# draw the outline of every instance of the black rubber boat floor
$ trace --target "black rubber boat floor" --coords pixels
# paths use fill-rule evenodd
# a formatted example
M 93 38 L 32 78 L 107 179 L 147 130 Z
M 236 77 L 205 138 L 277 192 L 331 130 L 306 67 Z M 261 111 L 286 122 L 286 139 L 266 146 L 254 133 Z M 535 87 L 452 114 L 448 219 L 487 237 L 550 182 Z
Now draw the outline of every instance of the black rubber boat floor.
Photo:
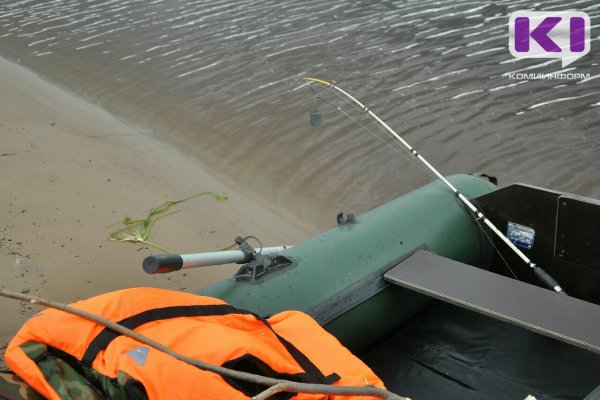
M 600 384 L 600 356 L 585 350 L 492 318 L 445 303 L 440 302 L 405 323 L 392 334 L 360 354 L 361 358 L 382 378 L 389 389 L 398 394 L 410 397 L 414 400 L 441 399 L 481 400 L 486 399 L 523 399 L 530 393 L 538 399 L 583 399 Z

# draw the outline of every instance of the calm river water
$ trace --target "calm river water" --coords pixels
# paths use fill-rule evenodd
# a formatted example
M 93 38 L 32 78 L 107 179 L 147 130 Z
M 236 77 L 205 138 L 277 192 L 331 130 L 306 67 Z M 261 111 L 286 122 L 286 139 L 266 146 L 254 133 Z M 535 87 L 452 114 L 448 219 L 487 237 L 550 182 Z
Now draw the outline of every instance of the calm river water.
M 479 171 L 498 176 L 502 185 L 518 181 L 600 198 L 600 57 L 598 53 L 600 6 L 596 0 L 565 2 L 561 0 L 525 1 L 315 1 L 145 1 L 101 0 L 78 1 L 2 0 L 0 4 L 0 54 L 84 95 L 113 112 L 152 126 L 157 134 L 194 156 L 212 171 L 234 181 L 272 205 L 291 212 L 322 227 L 333 225 L 337 210 L 362 212 L 431 180 L 416 164 L 399 153 L 367 117 L 329 90 L 316 90 L 317 100 L 301 78 L 310 76 L 336 81 L 338 85 L 359 98 L 445 174 Z M 587 12 L 592 20 L 592 51 L 586 56 L 563 69 L 559 60 L 514 60 L 508 50 L 508 14 L 520 9 L 551 10 L 574 9 Z M 511 72 L 559 72 L 590 75 L 579 79 L 535 80 L 511 79 Z M 319 129 L 310 128 L 308 115 L 317 104 L 324 121 Z

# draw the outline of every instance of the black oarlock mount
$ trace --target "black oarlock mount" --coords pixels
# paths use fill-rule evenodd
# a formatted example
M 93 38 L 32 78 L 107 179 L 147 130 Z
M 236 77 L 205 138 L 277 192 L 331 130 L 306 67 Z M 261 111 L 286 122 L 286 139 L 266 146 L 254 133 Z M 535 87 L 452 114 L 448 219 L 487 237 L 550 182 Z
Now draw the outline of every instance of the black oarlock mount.
M 341 212 L 336 215 L 337 224 L 340 225 L 344 225 L 355 224 L 359 222 L 355 218 L 354 214 L 350 213 L 345 217 L 343 212 Z
M 284 271 L 297 265 L 297 262 L 293 258 L 281 255 L 266 255 L 256 251 L 247 241 L 248 238 L 242 238 L 238 235 L 234 241 L 239 245 L 239 249 L 244 253 L 245 257 L 241 263 L 245 263 L 236 273 L 233 277 L 237 282 L 251 284 L 257 284 L 262 283 L 278 275 Z

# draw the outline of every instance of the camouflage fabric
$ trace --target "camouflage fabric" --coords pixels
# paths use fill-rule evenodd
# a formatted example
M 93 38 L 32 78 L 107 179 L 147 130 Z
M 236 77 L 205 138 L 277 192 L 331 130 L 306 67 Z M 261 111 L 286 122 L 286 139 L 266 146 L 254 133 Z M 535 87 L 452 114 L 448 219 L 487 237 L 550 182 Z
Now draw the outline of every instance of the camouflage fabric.
M 0 373 L 0 399 L 5 400 L 41 400 L 45 398 L 41 396 L 19 377 L 11 373 L 7 372 L 8 373 Z
M 141 384 L 123 372 L 119 372 L 117 379 L 112 379 L 101 374 L 89 367 L 83 365 L 75 358 L 39 343 L 29 342 L 20 346 L 31 359 L 35 361 L 46 380 L 61 398 L 65 400 L 96 400 L 109 399 L 120 400 L 147 399 L 145 391 Z M 0 399 L 14 400 L 29 399 L 44 399 L 19 378 L 12 374 L 1 374 L 0 379 Z

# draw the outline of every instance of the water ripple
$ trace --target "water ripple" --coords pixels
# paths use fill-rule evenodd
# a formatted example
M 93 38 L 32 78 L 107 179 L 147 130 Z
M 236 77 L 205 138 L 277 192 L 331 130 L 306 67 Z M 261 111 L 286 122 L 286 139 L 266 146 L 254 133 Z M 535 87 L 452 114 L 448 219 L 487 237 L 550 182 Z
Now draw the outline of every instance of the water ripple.
M 310 221 L 330 221 L 330 216 L 341 209 L 361 212 L 430 180 L 371 121 L 329 90 L 319 90 L 317 104 L 323 115 L 323 126 L 317 131 L 308 125 L 308 114 L 315 106 L 315 100 L 301 79 L 309 74 L 333 80 L 366 103 L 446 174 L 480 169 L 499 176 L 506 183 L 517 180 L 600 197 L 597 172 L 600 168 L 600 104 L 599 55 L 594 50 L 571 66 L 567 71 L 591 75 L 577 81 L 534 81 L 509 79 L 516 72 L 552 73 L 562 69 L 556 60 L 515 60 L 508 51 L 507 16 L 518 9 L 565 9 L 563 0 L 543 0 L 533 5 L 523 0 L 438 2 L 433 0 L 394 2 L 308 1 L 241 1 L 221 0 L 208 2 L 95 0 L 85 1 L 0 0 L 0 52 L 98 101 L 110 110 L 151 124 L 157 132 L 196 157 L 209 168 L 231 178 Z M 590 13 L 594 33 L 599 26 L 600 7 L 595 0 L 571 1 L 569 7 Z

